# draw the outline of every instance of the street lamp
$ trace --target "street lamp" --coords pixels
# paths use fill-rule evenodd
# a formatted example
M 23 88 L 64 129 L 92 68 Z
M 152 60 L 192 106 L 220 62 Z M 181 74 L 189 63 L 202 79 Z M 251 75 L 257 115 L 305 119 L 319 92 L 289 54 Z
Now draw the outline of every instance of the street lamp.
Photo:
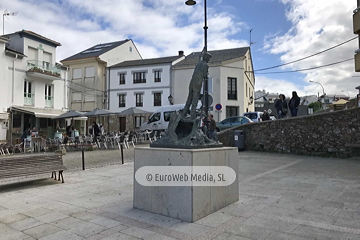
M 349 92 L 345 91 L 346 90 L 341 90 L 341 92 L 345 92 L 349 95 L 348 96 L 350 100 L 350 96 Z
M 209 128 L 209 127 L 208 112 L 209 107 L 209 103 L 208 98 L 209 100 L 208 87 L 208 76 L 206 76 L 204 80 L 204 89 L 203 87 L 204 94 L 203 92 L 204 97 L 205 113 L 205 117 L 203 121 L 205 126 L 206 126 L 206 130 L 205 134 L 206 136 Z M 203 26 L 204 32 L 204 51 L 207 52 L 207 28 L 208 30 L 207 21 L 207 2 L 208 1 L 204 0 L 204 28 Z M 196 1 L 192 0 L 187 0 L 185 3 L 186 5 L 191 6 L 195 5 L 196 3 Z
M 322 87 L 324 99 L 324 110 L 325 108 L 325 99 L 326 93 L 325 93 L 323 85 L 321 83 L 310 80 L 309 82 L 313 83 L 317 83 L 318 84 Z

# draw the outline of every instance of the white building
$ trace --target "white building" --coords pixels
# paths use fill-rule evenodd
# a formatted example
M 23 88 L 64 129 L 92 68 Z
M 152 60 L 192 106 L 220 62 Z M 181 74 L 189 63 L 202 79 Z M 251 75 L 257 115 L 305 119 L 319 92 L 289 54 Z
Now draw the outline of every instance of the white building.
M 253 72 L 253 67 L 249 46 L 243 48 L 227 49 L 223 50 L 209 51 L 212 57 L 209 63 L 209 93 L 213 99 L 213 108 L 217 104 L 221 104 L 222 108 L 221 112 L 217 112 L 214 108 L 211 112 L 213 114 L 216 121 L 220 121 L 228 117 L 241 115 L 245 112 L 254 111 L 254 94 L 255 78 Z M 173 83 L 171 89 L 171 94 L 174 98 L 174 104 L 178 104 L 185 103 L 188 95 L 188 88 L 194 69 L 200 58 L 200 52 L 196 52 L 189 55 L 183 60 L 175 64 L 173 74 Z
M 125 40 L 108 43 L 98 44 L 81 52 L 62 60 L 61 63 L 69 68 L 69 75 L 70 83 L 69 89 L 70 93 L 69 102 L 69 106 L 70 110 L 83 111 L 91 111 L 96 108 L 108 108 L 106 89 L 108 88 L 108 82 L 106 82 L 106 67 L 128 60 L 133 60 L 142 59 L 142 58 L 132 40 L 127 39 Z
M 131 107 L 135 107 L 149 112 L 153 112 L 161 106 L 170 104 L 168 100 L 169 95 L 171 95 L 172 75 L 172 69 L 174 65 L 185 58 L 182 52 L 180 51 L 178 56 L 165 57 L 161 58 L 147 59 L 131 61 L 126 61 L 109 67 L 110 87 L 110 99 L 109 110 L 115 112 L 120 112 Z
M 108 67 L 109 75 L 110 88 L 108 89 L 110 98 L 109 105 L 109 110 L 115 112 L 119 113 L 129 108 L 134 107 L 149 112 L 153 112 L 161 106 L 168 105 L 170 104 L 168 98 L 171 94 L 172 80 L 172 69 L 174 65 L 185 58 L 182 51 L 179 51 L 179 55 L 168 57 L 127 61 Z M 145 121 L 145 117 L 148 117 L 148 114 L 137 114 L 133 116 L 119 116 L 119 131 L 129 130 L 133 130 L 137 128 Z
M 2 88 L 0 106 L 0 140 L 6 140 L 14 142 L 20 137 L 23 131 L 28 127 L 36 127 L 41 135 L 45 137 L 52 137 L 56 128 L 63 127 L 63 121 L 52 121 L 51 119 L 63 113 L 67 110 L 67 97 L 66 70 L 56 63 L 56 48 L 62 44 L 30 31 L 23 30 L 17 32 L 5 35 L 0 38 L 0 84 Z M 11 133 L 6 136 L 6 132 Z

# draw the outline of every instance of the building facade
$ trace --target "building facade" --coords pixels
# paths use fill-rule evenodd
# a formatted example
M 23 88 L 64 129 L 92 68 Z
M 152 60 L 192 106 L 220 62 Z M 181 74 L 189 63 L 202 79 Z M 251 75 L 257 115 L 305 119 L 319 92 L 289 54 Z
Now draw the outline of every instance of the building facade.
M 254 94 L 255 78 L 253 72 L 253 66 L 249 46 L 243 48 L 227 49 L 223 50 L 209 51 L 212 57 L 209 63 L 209 78 L 208 82 L 209 88 L 209 93 L 213 100 L 210 109 L 210 114 L 213 114 L 216 121 L 220 121 L 228 117 L 235 116 L 239 116 L 246 112 L 254 111 Z M 201 52 L 194 52 L 178 63 L 174 65 L 173 78 L 173 83 L 171 89 L 171 94 L 174 99 L 174 104 L 178 104 L 185 103 L 187 98 L 189 85 L 194 69 L 200 58 Z M 222 104 L 222 110 L 218 111 L 214 108 L 216 104 Z
M 354 34 L 360 35 L 360 1 L 358 0 L 357 1 L 357 7 L 353 12 L 353 30 Z M 355 70 L 356 72 L 360 72 L 360 37 L 358 38 L 359 44 L 359 49 L 355 51 L 355 57 L 354 55 L 355 61 Z
M 106 109 L 108 104 L 107 92 L 106 71 L 107 66 L 109 66 L 128 60 L 136 60 L 142 58 L 132 40 L 128 39 L 122 41 L 100 44 L 94 46 L 61 61 L 61 63 L 69 68 L 69 77 L 70 81 L 69 86 L 69 109 L 72 110 L 81 111 L 85 112 L 94 110 L 96 108 L 101 108 Z
M 13 33 L 2 36 L 0 40 L 0 83 L 4 90 L 2 91 L 0 105 L 0 122 L 1 120 L 0 140 L 6 139 L 13 142 L 20 137 L 23 131 L 29 127 L 31 128 L 36 127 L 42 137 L 53 137 L 54 131 L 63 126 L 63 121 L 52 121 L 53 118 L 67 111 L 67 85 L 66 81 L 67 77 L 66 68 L 56 63 L 56 48 L 62 44 L 30 31 L 23 30 L 18 32 Z
M 110 96 L 109 101 L 109 111 L 120 113 L 125 110 L 132 107 L 145 111 L 149 113 L 153 112 L 160 107 L 166 105 L 170 104 L 168 98 L 171 94 L 172 82 L 172 69 L 174 65 L 185 58 L 182 51 L 180 51 L 178 56 L 127 61 L 111 66 L 108 69 L 109 82 L 110 82 L 108 91 Z M 118 116 L 121 118 L 120 125 L 120 131 L 124 130 L 125 125 L 127 131 L 136 129 L 147 119 L 145 116 L 139 115 L 133 119 L 132 116 Z

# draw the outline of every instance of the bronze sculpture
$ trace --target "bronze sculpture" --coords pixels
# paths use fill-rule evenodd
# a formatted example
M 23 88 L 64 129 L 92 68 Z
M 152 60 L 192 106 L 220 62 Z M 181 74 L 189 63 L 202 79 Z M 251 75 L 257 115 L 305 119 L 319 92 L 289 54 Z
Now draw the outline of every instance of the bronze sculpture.
M 150 144 L 150 147 L 167 148 L 182 148 L 189 149 L 223 147 L 222 143 L 210 139 L 199 129 L 201 120 L 204 116 L 203 111 L 197 111 L 197 107 L 202 86 L 203 81 L 208 75 L 208 70 L 209 68 L 208 63 L 211 57 L 211 56 L 204 48 L 201 54 L 199 61 L 194 70 L 189 86 L 189 91 L 186 103 L 184 109 L 172 113 L 170 119 L 168 127 L 165 136 Z M 188 114 L 190 109 L 190 117 Z

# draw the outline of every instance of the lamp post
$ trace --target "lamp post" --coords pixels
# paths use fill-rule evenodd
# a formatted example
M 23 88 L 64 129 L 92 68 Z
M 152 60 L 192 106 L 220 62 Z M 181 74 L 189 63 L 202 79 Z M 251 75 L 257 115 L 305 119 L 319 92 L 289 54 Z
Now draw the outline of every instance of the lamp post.
M 322 87 L 324 99 L 324 109 L 326 109 L 325 106 L 325 99 L 326 93 L 325 93 L 323 85 L 321 83 L 310 80 L 309 82 L 313 83 L 317 83 L 318 84 Z
M 207 135 L 209 126 L 208 113 L 209 105 L 208 101 L 209 97 L 208 92 L 208 76 L 206 76 L 204 80 L 204 89 L 203 87 L 204 95 L 204 101 L 205 109 L 204 114 L 205 112 L 205 117 L 203 121 L 205 126 L 206 126 L 206 130 L 205 135 Z M 208 1 L 204 0 L 204 28 L 203 26 L 204 32 L 204 49 L 206 53 L 207 51 L 207 28 L 208 30 L 207 21 L 207 2 Z M 196 1 L 192 0 L 187 0 L 185 3 L 186 5 L 191 6 L 195 5 L 196 3 Z
M 350 96 L 349 92 L 345 91 L 346 90 L 341 90 L 341 92 L 346 92 L 348 95 L 350 101 Z

